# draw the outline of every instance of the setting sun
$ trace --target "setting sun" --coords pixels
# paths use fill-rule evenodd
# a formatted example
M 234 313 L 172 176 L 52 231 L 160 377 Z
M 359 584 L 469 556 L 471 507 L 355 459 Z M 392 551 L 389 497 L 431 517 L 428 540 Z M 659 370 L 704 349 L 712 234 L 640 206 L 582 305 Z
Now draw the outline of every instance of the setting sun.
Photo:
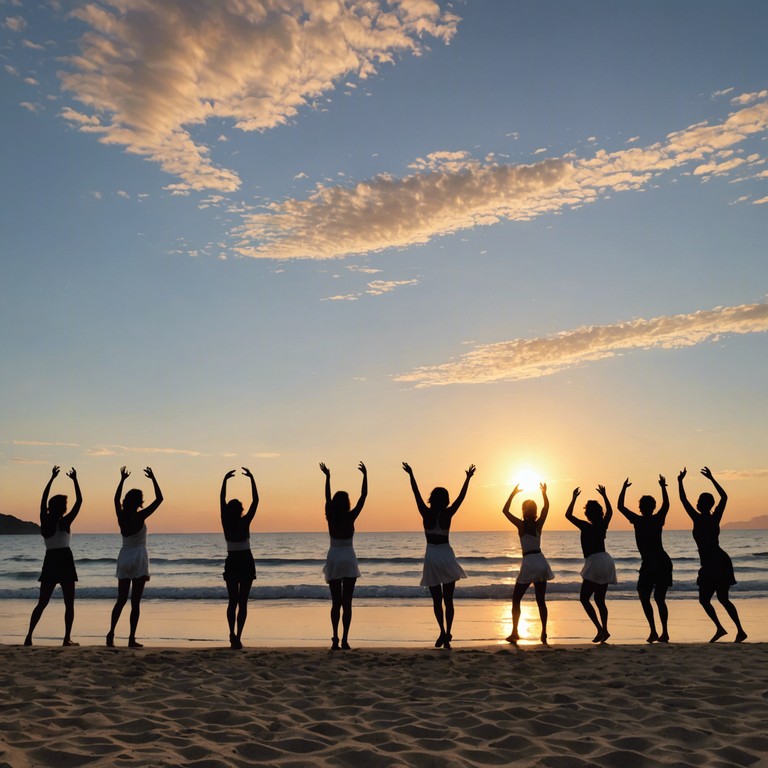
M 544 481 L 541 473 L 535 468 L 529 465 L 525 465 L 515 469 L 510 475 L 510 486 L 518 485 L 521 491 L 532 492 L 539 489 L 540 483 Z

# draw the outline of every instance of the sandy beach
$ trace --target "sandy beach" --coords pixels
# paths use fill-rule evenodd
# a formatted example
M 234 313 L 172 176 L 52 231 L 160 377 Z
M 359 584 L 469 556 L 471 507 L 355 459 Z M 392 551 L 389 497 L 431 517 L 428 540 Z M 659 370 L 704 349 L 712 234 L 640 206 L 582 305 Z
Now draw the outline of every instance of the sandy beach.
M 643 766 L 755 766 L 768 764 L 768 735 L 764 731 L 768 692 L 768 644 L 737 645 L 491 647 L 456 650 L 367 649 L 334 653 L 314 648 L 276 648 L 233 652 L 222 649 L 127 649 L 0 646 L 3 699 L 0 709 L 0 766 L 16 768 L 94 766 L 192 766 L 196 768 L 328 766 L 519 766 L 639 768 Z

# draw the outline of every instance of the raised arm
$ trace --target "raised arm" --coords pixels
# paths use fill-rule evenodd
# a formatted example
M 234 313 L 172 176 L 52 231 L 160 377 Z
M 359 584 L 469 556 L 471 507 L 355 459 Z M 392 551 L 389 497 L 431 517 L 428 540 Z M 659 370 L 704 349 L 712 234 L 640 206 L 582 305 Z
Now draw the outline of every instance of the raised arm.
M 456 513 L 463 502 L 467 492 L 470 481 L 476 471 L 476 467 L 473 463 L 466 471 L 466 476 L 463 484 L 458 496 L 448 510 L 451 515 Z
M 125 466 L 120 468 L 120 480 L 117 487 L 114 500 L 115 511 L 118 517 L 119 517 L 122 512 L 121 499 L 125 480 L 130 476 L 130 472 L 127 471 Z
M 358 467 L 363 476 L 361 488 L 361 493 L 358 501 L 354 508 L 350 511 L 354 518 L 357 518 L 362 510 L 366 500 L 368 491 L 367 470 L 364 463 L 360 460 Z
M 332 497 L 331 494 L 330 475 L 330 471 L 326 465 L 322 462 L 318 465 L 325 476 L 325 499 L 326 507 L 330 505 Z
M 627 518 L 633 525 L 638 516 L 625 506 L 625 497 L 626 491 L 631 485 L 629 478 L 626 478 L 622 486 L 618 500 L 618 504 L 617 504 L 619 512 Z
M 660 519 L 662 525 L 663 525 L 670 507 L 666 478 L 660 474 L 659 477 L 659 484 L 662 496 L 662 503 L 657 515 Z
M 565 513 L 565 518 L 572 524 L 580 529 L 585 527 L 589 524 L 579 519 L 574 516 L 574 509 L 576 500 L 580 494 L 580 488 L 576 487 L 573 491 L 571 501 Z
M 51 471 L 51 475 L 43 491 L 40 504 L 40 515 L 41 525 L 45 520 L 48 513 L 48 499 L 51 487 L 54 480 L 58 475 L 60 471 L 60 467 L 58 465 L 54 465 Z
M 506 502 L 502 510 L 502 512 L 507 519 L 517 528 L 518 532 L 520 531 L 523 524 L 523 521 L 515 516 L 510 512 L 510 508 L 512 500 L 520 492 L 519 485 L 515 485 Z
M 227 503 L 226 496 L 227 483 L 229 479 L 235 475 L 235 470 L 231 470 L 226 473 L 223 478 L 220 493 L 220 512 L 222 523 L 224 522 L 225 516 L 225 512 Z
M 613 510 L 604 485 L 598 485 L 596 489 L 603 499 L 605 506 L 605 512 L 603 520 L 606 531 L 613 516 Z
M 687 469 L 685 468 L 678 473 L 678 488 L 680 500 L 686 512 L 692 520 L 697 520 L 698 514 L 688 500 L 684 487 L 684 479 L 687 473 Z
M 82 495 L 75 468 L 73 467 L 67 474 L 73 481 L 76 497 L 75 502 L 70 512 L 62 518 L 62 522 L 68 527 L 70 526 L 77 516 L 80 510 L 82 503 Z
M 143 520 L 144 520 L 154 513 L 163 501 L 163 496 L 153 471 L 150 467 L 146 467 L 144 471 L 146 477 L 152 481 L 154 489 L 155 497 L 154 501 L 142 510 L 139 510 L 139 514 Z
M 728 497 L 724 490 L 715 479 L 711 471 L 707 466 L 701 469 L 701 474 L 711 481 L 719 496 L 719 501 L 713 513 L 713 515 L 719 523 L 724 513 Z
M 541 533 L 549 511 L 549 502 L 547 494 L 547 484 L 542 482 L 540 484 L 543 500 L 543 506 L 536 522 L 536 527 L 538 532 Z
M 407 462 L 403 462 L 402 465 L 404 471 L 408 474 L 412 491 L 416 502 L 419 513 L 423 516 L 425 514 L 429 511 L 429 507 L 425 504 L 421 495 L 411 467 Z
M 242 467 L 242 471 L 245 476 L 249 478 L 251 487 L 251 491 L 252 501 L 244 517 L 244 518 L 249 525 L 254 518 L 259 502 L 259 498 L 255 480 L 250 470 L 246 467 Z

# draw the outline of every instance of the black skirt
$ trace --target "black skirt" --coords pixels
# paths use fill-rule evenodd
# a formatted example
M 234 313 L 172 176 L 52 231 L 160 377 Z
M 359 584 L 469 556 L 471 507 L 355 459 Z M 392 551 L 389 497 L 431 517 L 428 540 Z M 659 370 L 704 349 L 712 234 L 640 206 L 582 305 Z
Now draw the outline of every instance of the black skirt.
M 673 584 L 673 565 L 669 555 L 665 552 L 661 552 L 652 556 L 647 557 L 642 560 L 637 584 L 638 588 L 669 587 Z
M 250 580 L 254 580 L 256 576 L 254 560 L 250 549 L 229 552 L 227 555 L 223 577 L 225 581 L 233 581 L 240 582 Z
M 42 571 L 38 581 L 43 582 L 56 583 L 60 584 L 74 582 L 78 581 L 73 555 L 70 548 L 66 547 L 46 550 Z
M 723 550 L 719 548 L 701 556 L 701 567 L 698 574 L 697 585 L 702 588 L 716 590 L 720 588 L 728 588 L 736 583 L 733 565 L 730 556 Z

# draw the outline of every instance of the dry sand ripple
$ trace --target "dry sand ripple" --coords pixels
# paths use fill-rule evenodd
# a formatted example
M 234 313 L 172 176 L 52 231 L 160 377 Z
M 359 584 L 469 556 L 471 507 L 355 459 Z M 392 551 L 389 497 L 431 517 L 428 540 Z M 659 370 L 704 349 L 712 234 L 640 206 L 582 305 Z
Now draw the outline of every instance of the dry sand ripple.
M 768 765 L 768 644 L 725 645 L 566 647 L 523 649 L 492 648 L 451 651 L 365 650 L 334 654 L 316 649 L 221 650 L 180 649 L 22 648 L 1 645 L 0 768 L 80 768 L 184 766 L 195 768 L 242 768 L 255 764 L 293 768 L 324 766 L 370 768 L 514 765 L 575 768 L 598 765 L 608 768 L 648 768 L 658 766 L 725 768 Z

